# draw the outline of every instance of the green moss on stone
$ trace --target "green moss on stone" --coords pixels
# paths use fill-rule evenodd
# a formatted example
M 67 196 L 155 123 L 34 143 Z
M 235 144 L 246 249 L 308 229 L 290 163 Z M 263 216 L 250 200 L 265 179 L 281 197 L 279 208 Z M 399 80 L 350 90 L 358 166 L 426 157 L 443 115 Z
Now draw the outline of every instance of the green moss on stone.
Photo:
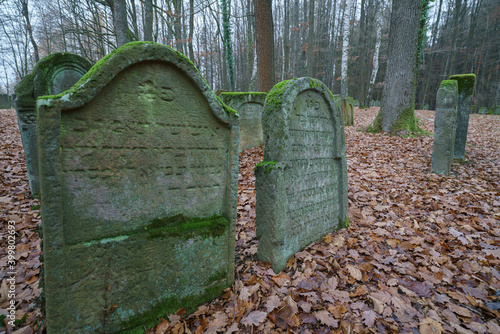
M 239 116 L 238 112 L 234 109 L 228 106 L 223 102 L 219 96 L 216 96 L 217 99 L 222 106 L 225 111 L 228 115 Z
M 346 215 L 343 221 L 339 224 L 338 229 L 349 228 L 350 224 L 349 220 L 348 215 Z
M 403 110 L 398 116 L 391 129 L 390 134 L 401 135 L 407 135 L 416 137 L 417 136 L 423 136 L 431 134 L 418 126 L 418 120 L 415 116 L 414 111 L 414 103 L 411 106 Z M 365 129 L 365 132 L 370 133 L 378 133 L 382 131 L 382 122 L 380 112 L 376 117 L 374 121 Z
M 461 94 L 472 95 L 475 82 L 475 74 L 460 74 L 456 75 L 449 76 L 449 80 L 456 80 L 458 83 L 458 90 L 459 94 Z
M 180 308 L 184 307 L 188 315 L 196 310 L 198 306 L 221 295 L 222 293 L 228 286 L 228 282 L 221 282 L 207 288 L 200 295 L 189 296 L 181 299 L 174 297 L 167 298 L 148 311 L 134 316 L 127 321 L 122 323 L 120 333 L 125 334 L 144 334 L 144 328 L 151 328 L 157 325 L 160 318 L 167 318 L 168 315 L 173 314 Z
M 204 239 L 211 237 L 220 237 L 226 230 L 229 224 L 227 219 L 225 217 L 218 215 L 206 218 L 191 218 L 180 215 L 176 215 L 176 216 L 153 220 L 150 224 L 144 227 L 142 231 L 148 232 L 148 238 L 156 238 L 173 237 L 186 240 L 198 236 Z
M 457 85 L 457 81 L 455 80 L 450 79 L 448 80 L 443 80 L 440 85 L 440 89 L 442 87 L 448 87 L 455 86 Z
M 255 169 L 263 168 L 264 172 L 268 172 L 272 170 L 273 170 L 277 163 L 277 161 L 268 161 L 264 160 L 256 164 Z
M 268 112 L 272 110 L 277 110 L 281 109 L 282 103 L 281 97 L 288 86 L 289 84 L 293 83 L 296 79 L 297 78 L 293 79 L 282 81 L 275 85 L 270 91 L 267 95 L 266 100 L 267 109 L 266 107 L 264 111 L 264 112 Z
M 310 81 L 310 87 L 314 89 L 314 88 L 318 87 L 322 86 L 321 85 L 320 81 L 319 81 L 315 79 L 311 78 Z

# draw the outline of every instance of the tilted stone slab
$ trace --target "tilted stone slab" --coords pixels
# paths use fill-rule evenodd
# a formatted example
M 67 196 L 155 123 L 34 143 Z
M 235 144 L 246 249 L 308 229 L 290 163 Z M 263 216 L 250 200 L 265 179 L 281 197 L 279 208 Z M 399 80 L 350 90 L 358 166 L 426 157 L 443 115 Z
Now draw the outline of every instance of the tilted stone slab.
M 475 74 L 461 74 L 459 75 L 454 75 L 450 76 L 449 80 L 456 80 L 458 83 L 458 96 L 457 119 L 454 153 L 454 159 L 465 159 L 465 150 L 467 138 L 470 110 L 471 112 L 472 98 L 475 81 Z
M 39 174 L 37 145 L 36 112 L 35 108 L 37 97 L 44 95 L 56 95 L 72 87 L 92 66 L 87 60 L 77 55 L 69 53 L 55 53 L 47 56 L 38 62 L 31 73 L 24 77 L 15 87 L 16 97 L 15 103 L 21 137 L 25 155 L 29 183 L 32 194 L 36 196 L 40 193 L 39 184 Z
M 322 82 L 309 78 L 301 78 L 278 83 L 268 94 L 263 113 L 263 125 L 265 141 L 264 152 L 264 161 L 256 166 L 256 215 L 257 237 L 259 241 L 257 255 L 259 259 L 270 263 L 276 272 L 285 268 L 287 262 L 292 255 L 331 232 L 348 225 L 347 206 L 347 170 L 345 152 L 345 138 L 343 122 L 339 103 L 335 103 L 334 97 Z
M 0 94 L 0 109 L 9 109 L 12 107 L 11 102 L 11 96 L 7 94 Z
M 436 110 L 434 124 L 434 135 L 432 159 L 432 172 L 441 175 L 449 175 L 454 155 L 455 140 L 457 116 L 458 88 L 457 80 L 446 80 L 441 82 L 440 88 L 437 93 L 436 104 Z
M 238 122 L 235 111 L 220 103 L 192 63 L 183 55 L 169 47 L 154 43 L 134 42 L 114 51 L 99 62 L 70 90 L 60 95 L 40 98 L 37 103 L 44 260 L 44 282 L 48 333 L 140 332 L 157 324 L 159 317 L 165 317 L 183 306 L 191 313 L 198 305 L 215 297 L 233 283 L 238 169 Z
M 262 125 L 262 111 L 267 93 L 259 92 L 244 92 L 240 93 L 228 92 L 222 92 L 220 97 L 224 103 L 238 112 L 240 124 L 240 138 L 239 151 L 260 146 L 264 144 Z
M 349 98 L 344 98 L 342 101 L 342 112 L 343 122 L 344 126 L 353 126 L 354 124 L 353 104 L 353 100 L 352 97 L 347 97 Z

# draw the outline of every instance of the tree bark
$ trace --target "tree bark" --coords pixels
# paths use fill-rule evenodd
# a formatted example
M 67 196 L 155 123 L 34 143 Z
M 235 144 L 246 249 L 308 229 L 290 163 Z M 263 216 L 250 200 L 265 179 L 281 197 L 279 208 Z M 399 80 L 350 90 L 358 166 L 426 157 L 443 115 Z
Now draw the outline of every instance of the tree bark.
M 144 3 L 144 20 L 143 25 L 144 35 L 143 40 L 146 41 L 153 41 L 153 5 L 152 0 L 145 0 Z
M 256 35 L 257 47 L 257 62 L 258 90 L 264 92 L 269 92 L 274 85 L 275 78 L 274 65 L 274 32 L 272 12 L 272 0 L 255 0 Z
M 351 6 L 352 0 L 346 0 L 344 15 L 343 29 L 342 44 L 342 50 L 341 73 L 341 99 L 348 97 L 348 84 L 347 80 L 348 70 L 348 60 L 349 48 L 350 18 Z
M 308 47 L 307 70 L 307 76 L 312 77 L 313 77 L 314 73 L 313 74 L 314 58 L 314 33 L 315 33 L 314 29 L 315 21 L 314 23 L 315 0 L 310 0 L 309 7 L 309 26 Z
M 26 22 L 26 28 L 29 35 L 32 46 L 34 50 L 33 52 L 35 60 L 37 63 L 40 59 L 39 55 L 38 46 L 34 38 L 33 34 L 33 30 L 30 21 L 29 13 L 28 8 L 28 0 L 22 0 L 22 13 L 24 18 Z
M 417 75 L 416 71 L 417 65 L 416 61 L 418 40 L 418 31 L 422 4 L 420 0 L 401 0 L 393 1 L 390 25 L 387 68 L 385 78 L 381 109 L 369 130 L 376 132 L 383 131 L 396 134 L 417 133 L 422 131 L 417 125 L 414 113 L 414 107 Z
M 130 41 L 128 31 L 129 31 L 127 19 L 127 13 L 126 0 L 114 0 L 113 13 L 114 11 L 114 21 L 117 47 L 121 47 Z
M 359 99 L 359 106 L 360 108 L 364 107 L 364 96 L 365 80 L 364 82 L 365 74 L 364 68 L 365 66 L 365 52 L 364 48 L 365 40 L 365 0 L 361 0 L 360 28 L 359 51 L 359 58 L 360 62 L 359 71 L 359 87 L 360 89 L 358 97 Z

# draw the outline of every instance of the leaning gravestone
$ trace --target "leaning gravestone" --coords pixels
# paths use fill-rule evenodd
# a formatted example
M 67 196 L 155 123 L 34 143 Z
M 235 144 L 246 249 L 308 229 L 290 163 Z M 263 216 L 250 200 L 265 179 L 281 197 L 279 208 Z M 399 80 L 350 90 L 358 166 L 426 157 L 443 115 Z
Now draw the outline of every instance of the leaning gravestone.
M 259 92 L 245 92 L 241 93 L 227 92 L 223 92 L 219 96 L 225 104 L 237 111 L 239 115 L 240 135 L 239 152 L 249 148 L 257 147 L 264 144 L 262 125 L 261 119 L 263 107 L 267 93 Z
M 217 296 L 233 282 L 238 168 L 238 122 L 235 111 L 220 103 L 192 63 L 183 55 L 169 47 L 155 43 L 135 42 L 121 47 L 102 59 L 70 90 L 59 96 L 39 98 L 37 105 L 43 230 L 44 276 L 48 333 L 139 332 L 158 323 L 158 318 L 165 317 L 184 306 L 190 313 L 199 305 Z
M 256 166 L 256 223 L 259 242 L 257 255 L 260 260 L 270 262 L 275 272 L 284 269 L 288 260 L 293 254 L 332 231 L 348 225 L 347 206 L 347 170 L 345 152 L 345 135 L 340 107 L 324 84 L 318 80 L 307 78 L 301 78 L 278 83 L 268 94 L 263 112 L 263 126 L 265 139 L 264 160 Z
M 449 175 L 453 159 L 454 153 L 457 113 L 458 91 L 458 85 L 456 80 L 443 80 L 437 93 L 436 104 L 436 110 L 434 123 L 435 131 L 433 144 L 432 163 L 432 172 L 441 175 Z
M 353 126 L 354 124 L 353 105 L 353 101 L 352 97 L 349 97 L 342 99 L 342 108 L 341 106 L 342 112 L 343 122 L 344 126 Z
M 465 159 L 465 149 L 466 145 L 469 121 L 469 116 L 472 103 L 472 97 L 475 80 L 475 74 L 461 74 L 459 75 L 454 75 L 450 76 L 449 80 L 456 80 L 458 83 L 458 94 L 457 121 L 455 141 L 454 154 L 455 159 Z
M 36 112 L 35 108 L 37 97 L 44 95 L 53 95 L 58 94 L 70 88 L 90 69 L 91 65 L 88 61 L 77 55 L 69 53 L 54 53 L 42 59 L 37 63 L 32 72 L 23 78 L 15 87 L 16 97 L 15 103 L 18 120 L 25 156 L 30 188 L 33 195 L 38 195 L 40 191 L 39 186 L 39 175 L 37 145 L 36 116 Z

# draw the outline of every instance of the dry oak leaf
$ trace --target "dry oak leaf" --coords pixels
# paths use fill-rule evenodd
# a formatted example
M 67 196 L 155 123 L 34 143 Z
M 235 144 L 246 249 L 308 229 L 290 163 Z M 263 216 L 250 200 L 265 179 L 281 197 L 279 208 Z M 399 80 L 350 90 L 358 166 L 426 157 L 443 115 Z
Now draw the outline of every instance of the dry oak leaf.
M 167 333 L 167 330 L 170 326 L 170 324 L 166 319 L 160 318 L 160 322 L 157 326 L 156 329 L 155 334 L 163 334 Z
M 351 276 L 355 279 L 359 281 L 363 280 L 362 279 L 362 274 L 360 270 L 354 266 L 351 265 L 347 265 L 346 268 Z
M 369 327 L 373 327 L 376 319 L 377 318 L 377 314 L 373 311 L 372 310 L 368 310 L 363 312 L 363 321 L 365 325 Z
M 272 277 L 272 280 L 280 287 L 290 284 L 291 280 L 290 276 L 287 274 L 283 272 L 280 272 L 279 274 Z
M 272 295 L 266 302 L 265 307 L 268 313 L 269 312 L 270 312 L 281 305 L 281 301 L 279 297 L 276 295 Z
M 434 319 L 428 317 L 423 319 L 422 320 L 419 325 L 419 329 L 421 334 L 438 334 L 442 333 L 443 329 L 440 323 Z
M 333 328 L 337 328 L 339 322 L 333 318 L 332 318 L 330 313 L 328 311 L 324 310 L 321 310 L 315 313 L 315 318 L 323 324 Z
M 383 313 L 385 307 L 385 303 L 371 296 L 368 297 L 373 301 L 375 313 L 376 311 L 378 314 L 382 314 L 382 311 Z
M 336 236 L 333 242 L 333 245 L 340 248 L 341 247 L 344 245 L 345 241 L 345 236 L 343 235 L 340 235 Z
M 258 311 L 252 311 L 245 317 L 241 320 L 241 323 L 246 326 L 250 326 L 254 325 L 257 326 L 261 324 L 266 318 L 267 317 L 267 313 L 266 312 Z
M 448 308 L 456 314 L 464 317 L 471 318 L 472 316 L 472 312 L 467 309 L 463 307 L 454 304 L 450 304 L 449 303 Z

